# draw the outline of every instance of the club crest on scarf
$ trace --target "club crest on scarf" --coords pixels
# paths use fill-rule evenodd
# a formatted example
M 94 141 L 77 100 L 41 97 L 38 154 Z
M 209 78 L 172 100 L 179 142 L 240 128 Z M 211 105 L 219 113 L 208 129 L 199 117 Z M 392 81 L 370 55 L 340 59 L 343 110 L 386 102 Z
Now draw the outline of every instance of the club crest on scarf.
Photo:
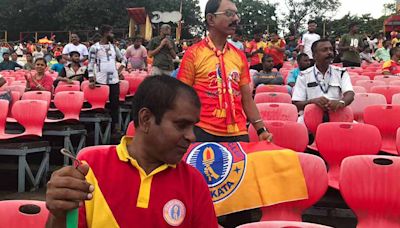
M 200 171 L 203 175 L 207 183 L 214 203 L 222 201 L 226 199 L 237 189 L 241 182 L 245 173 L 246 165 L 246 155 L 239 143 L 231 143 L 225 144 L 226 146 L 216 143 L 201 143 L 191 148 L 185 161 Z

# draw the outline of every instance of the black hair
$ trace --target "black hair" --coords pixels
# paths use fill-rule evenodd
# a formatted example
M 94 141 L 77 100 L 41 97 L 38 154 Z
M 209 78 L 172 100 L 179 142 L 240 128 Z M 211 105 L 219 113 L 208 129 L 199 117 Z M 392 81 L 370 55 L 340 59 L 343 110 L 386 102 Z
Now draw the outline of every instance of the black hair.
M 208 1 L 205 8 L 205 24 L 208 25 L 207 19 L 207 15 L 210 14 L 216 13 L 219 8 L 221 4 L 222 0 L 208 0 Z
M 390 51 L 390 55 L 392 58 L 395 54 L 398 49 L 399 51 L 399 47 L 396 46 L 396 47 L 391 48 Z
M 313 23 L 317 24 L 318 23 L 314 20 L 309 20 L 307 24 L 308 24 L 308 25 Z
M 46 66 L 47 64 L 47 62 L 45 58 L 36 58 L 34 62 L 35 64 L 39 61 L 43 61 L 45 64 Z
M 63 57 L 64 56 L 60 55 L 56 57 L 57 62 L 60 62 Z
M 113 30 L 113 27 L 110 25 L 103 25 L 100 27 L 100 31 L 101 35 L 103 35 Z
M 11 54 L 8 52 L 4 52 L 2 55 L 2 56 L 9 55 Z
M 332 42 L 328 39 L 325 38 L 318 40 L 313 43 L 311 47 L 312 53 L 315 53 L 316 51 L 316 49 L 319 43 L 326 42 L 330 42 L 330 43 Z
M 144 38 L 143 37 L 138 35 L 139 36 L 135 36 L 132 40 L 132 42 L 134 42 L 138 40 L 141 40 L 143 43 Z
M 154 115 L 156 120 L 156 124 L 160 124 L 162 120 L 164 114 L 169 110 L 173 109 L 174 103 L 177 97 L 183 93 L 184 93 L 186 99 L 190 99 L 192 104 L 199 108 L 202 107 L 198 96 L 195 90 L 191 87 L 176 79 L 166 75 L 159 75 L 146 78 L 139 86 L 135 94 L 132 107 L 132 118 L 136 127 L 138 127 L 139 121 L 139 114 L 140 110 L 144 108 L 148 108 Z
M 31 52 L 27 52 L 26 55 L 28 55 L 33 56 Z
M 69 54 L 70 58 L 71 57 L 75 54 L 78 54 L 80 57 L 80 53 L 77 51 L 71 51 Z
M 263 63 L 269 58 L 273 58 L 273 56 L 268 54 L 264 54 L 262 58 L 262 63 Z
M 296 59 L 298 63 L 303 57 L 308 57 L 308 55 L 304 53 L 301 53 L 297 55 L 297 59 Z

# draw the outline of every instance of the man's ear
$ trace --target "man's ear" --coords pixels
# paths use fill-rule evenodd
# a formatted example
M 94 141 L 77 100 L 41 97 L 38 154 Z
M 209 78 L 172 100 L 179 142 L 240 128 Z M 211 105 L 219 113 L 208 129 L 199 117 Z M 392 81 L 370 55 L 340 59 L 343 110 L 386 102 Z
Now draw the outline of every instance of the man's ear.
M 213 14 L 210 13 L 206 15 L 206 21 L 209 27 L 210 25 L 210 27 L 214 26 L 215 22 L 214 20 L 215 18 Z
M 145 133 L 147 134 L 149 131 L 151 125 L 154 120 L 154 114 L 147 108 L 143 108 L 139 111 L 138 115 L 138 119 L 139 123 L 138 125 L 141 130 Z

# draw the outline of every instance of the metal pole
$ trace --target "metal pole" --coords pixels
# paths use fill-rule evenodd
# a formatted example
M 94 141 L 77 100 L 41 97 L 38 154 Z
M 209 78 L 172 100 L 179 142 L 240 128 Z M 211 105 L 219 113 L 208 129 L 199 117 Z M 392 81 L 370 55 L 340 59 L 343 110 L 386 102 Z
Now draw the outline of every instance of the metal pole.
M 327 37 L 326 36 L 326 22 L 324 22 L 323 25 L 323 38 Z
M 5 31 L 5 42 L 8 42 L 8 33 L 9 32 Z

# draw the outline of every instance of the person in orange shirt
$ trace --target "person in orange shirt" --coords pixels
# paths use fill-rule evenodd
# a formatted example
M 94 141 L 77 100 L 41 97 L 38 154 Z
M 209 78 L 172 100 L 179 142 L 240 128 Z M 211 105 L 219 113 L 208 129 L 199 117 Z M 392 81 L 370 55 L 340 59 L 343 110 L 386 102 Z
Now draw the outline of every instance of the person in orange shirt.
M 277 33 L 271 33 L 271 42 L 270 40 L 267 44 L 267 46 L 265 49 L 265 53 L 270 55 L 273 57 L 274 63 L 274 69 L 275 67 L 278 71 L 283 67 L 284 59 L 284 55 L 286 43 L 283 39 L 281 39 Z
M 400 47 L 395 47 L 390 50 L 391 60 L 385 62 L 382 67 L 382 71 L 384 75 L 400 75 L 400 66 L 399 62 L 400 58 Z
M 239 19 L 237 9 L 234 3 L 229 0 L 208 0 L 205 11 L 206 24 L 208 29 L 209 35 L 200 42 L 192 46 L 186 51 L 181 64 L 177 79 L 193 87 L 199 95 L 202 106 L 200 114 L 200 120 L 194 130 L 197 142 L 226 142 L 249 141 L 247 126 L 246 126 L 248 119 L 257 131 L 260 140 L 267 141 L 272 141 L 272 136 L 265 127 L 258 110 L 252 97 L 252 93 L 249 85 L 250 81 L 250 76 L 247 60 L 245 54 L 227 41 L 228 36 L 233 35 L 238 27 Z M 225 221 L 224 227 L 234 227 L 247 222 L 251 222 L 252 212 L 239 212 L 239 214 L 228 215 Z
M 264 49 L 266 48 L 266 44 L 262 39 L 262 32 L 259 30 L 255 30 L 254 33 L 254 40 L 253 40 L 247 44 L 246 54 L 250 59 L 250 69 L 255 69 L 253 70 L 261 71 L 263 68 L 262 62 L 262 58 L 264 54 Z

